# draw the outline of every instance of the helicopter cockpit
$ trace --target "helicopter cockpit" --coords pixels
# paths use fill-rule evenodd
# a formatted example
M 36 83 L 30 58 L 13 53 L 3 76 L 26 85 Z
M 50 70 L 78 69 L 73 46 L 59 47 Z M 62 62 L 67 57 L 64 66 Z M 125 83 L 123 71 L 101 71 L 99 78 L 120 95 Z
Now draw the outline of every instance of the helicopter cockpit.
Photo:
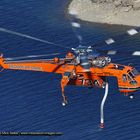
M 128 71 L 128 75 L 132 77 L 133 78 L 134 78 L 140 74 L 135 68 L 131 71 Z
M 138 82 L 134 79 L 140 74 L 134 67 L 132 70 L 128 70 L 127 73 L 128 74 L 123 74 L 123 82 L 130 82 L 131 85 L 136 85 L 137 83 Z

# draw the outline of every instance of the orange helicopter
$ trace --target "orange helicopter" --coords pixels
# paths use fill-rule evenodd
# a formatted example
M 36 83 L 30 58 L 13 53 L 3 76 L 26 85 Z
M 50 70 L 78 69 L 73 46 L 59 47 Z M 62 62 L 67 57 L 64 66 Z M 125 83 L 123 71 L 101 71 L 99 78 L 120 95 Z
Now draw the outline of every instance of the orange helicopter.
M 134 92 L 140 89 L 140 74 L 135 68 L 131 66 L 127 66 L 119 64 L 111 63 L 111 58 L 107 56 L 99 56 L 96 52 L 95 54 L 94 46 L 86 46 L 80 45 L 76 48 L 72 48 L 72 52 L 68 52 L 65 57 L 66 58 L 60 58 L 56 57 L 52 59 L 38 59 L 30 60 L 25 58 L 32 58 L 46 56 L 44 55 L 32 56 L 27 56 L 11 58 L 4 58 L 2 54 L 1 53 L 0 60 L 1 71 L 5 69 L 18 70 L 37 71 L 44 72 L 48 72 L 60 74 L 62 75 L 61 84 L 62 96 L 63 100 L 62 105 L 65 106 L 68 102 L 64 92 L 65 86 L 70 85 L 89 87 L 94 88 L 94 87 L 103 88 L 105 89 L 105 93 L 101 103 L 100 114 L 101 112 L 100 119 L 100 127 L 104 129 L 104 106 L 108 93 L 108 83 L 106 79 L 106 77 L 111 77 L 113 76 L 117 78 L 118 82 L 119 91 L 125 94 L 126 95 L 128 95 L 128 93 Z M 131 29 L 127 31 L 127 36 L 132 36 L 136 34 L 140 31 L 139 29 Z M 77 28 L 80 28 L 80 24 L 74 19 L 71 23 L 74 30 L 76 31 Z M 108 45 L 115 43 L 115 41 L 112 37 L 100 43 L 104 43 Z M 105 54 L 110 55 L 114 55 L 118 52 L 116 51 L 111 50 L 107 51 L 103 51 Z M 136 51 L 131 54 L 135 56 L 140 56 L 140 51 Z M 76 33 L 77 36 L 79 40 L 80 43 L 82 39 L 82 38 L 79 34 Z M 14 33 L 17 35 L 24 36 L 19 33 L 12 31 L 8 33 Z M 9 32 L 6 29 L 2 31 Z M 130 95 L 130 98 L 133 98 L 133 95 Z M 71 15 L 73 16 L 72 12 Z M 37 40 L 40 41 L 42 40 Z

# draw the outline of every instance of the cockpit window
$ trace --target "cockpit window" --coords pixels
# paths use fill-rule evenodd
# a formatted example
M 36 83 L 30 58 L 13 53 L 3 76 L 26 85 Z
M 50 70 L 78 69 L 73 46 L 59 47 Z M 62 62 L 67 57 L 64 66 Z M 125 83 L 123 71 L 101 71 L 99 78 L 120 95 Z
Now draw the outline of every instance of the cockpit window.
M 126 82 L 127 81 L 127 77 L 126 74 L 123 74 L 122 79 L 123 77 L 123 82 Z
M 139 75 L 139 72 L 135 69 L 133 69 L 131 73 L 135 76 Z
M 129 75 L 127 75 L 129 81 L 132 81 L 133 80 L 131 76 Z
M 130 81 L 131 86 L 132 85 L 136 85 L 138 83 L 134 80 L 132 81 Z
M 133 71 L 128 71 L 128 75 L 132 78 L 135 78 L 138 74 L 139 76 L 139 72 L 135 69 L 131 70 Z
M 135 78 L 135 76 L 132 71 L 128 73 L 130 77 Z

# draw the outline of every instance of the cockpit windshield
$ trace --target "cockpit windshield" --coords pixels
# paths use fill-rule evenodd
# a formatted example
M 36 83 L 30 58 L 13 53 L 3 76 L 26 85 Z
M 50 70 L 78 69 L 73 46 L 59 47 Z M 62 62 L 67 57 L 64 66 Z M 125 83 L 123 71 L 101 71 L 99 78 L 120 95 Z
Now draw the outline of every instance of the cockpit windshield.
M 138 75 L 140 74 L 136 69 L 132 69 L 134 70 L 128 72 L 128 73 L 130 77 L 134 78 Z
M 134 74 L 132 75 L 138 76 L 140 73 L 135 69 L 134 69 L 130 72 Z

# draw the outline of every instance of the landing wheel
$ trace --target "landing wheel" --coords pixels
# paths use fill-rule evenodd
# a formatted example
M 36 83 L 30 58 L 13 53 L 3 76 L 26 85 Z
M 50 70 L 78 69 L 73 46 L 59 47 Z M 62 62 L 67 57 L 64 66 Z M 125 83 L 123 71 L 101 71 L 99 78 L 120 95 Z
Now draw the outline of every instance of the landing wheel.
M 134 94 L 130 94 L 129 97 L 129 99 L 134 99 Z
M 62 105 L 62 106 L 66 106 L 68 103 L 69 102 L 64 102 L 63 100 Z

